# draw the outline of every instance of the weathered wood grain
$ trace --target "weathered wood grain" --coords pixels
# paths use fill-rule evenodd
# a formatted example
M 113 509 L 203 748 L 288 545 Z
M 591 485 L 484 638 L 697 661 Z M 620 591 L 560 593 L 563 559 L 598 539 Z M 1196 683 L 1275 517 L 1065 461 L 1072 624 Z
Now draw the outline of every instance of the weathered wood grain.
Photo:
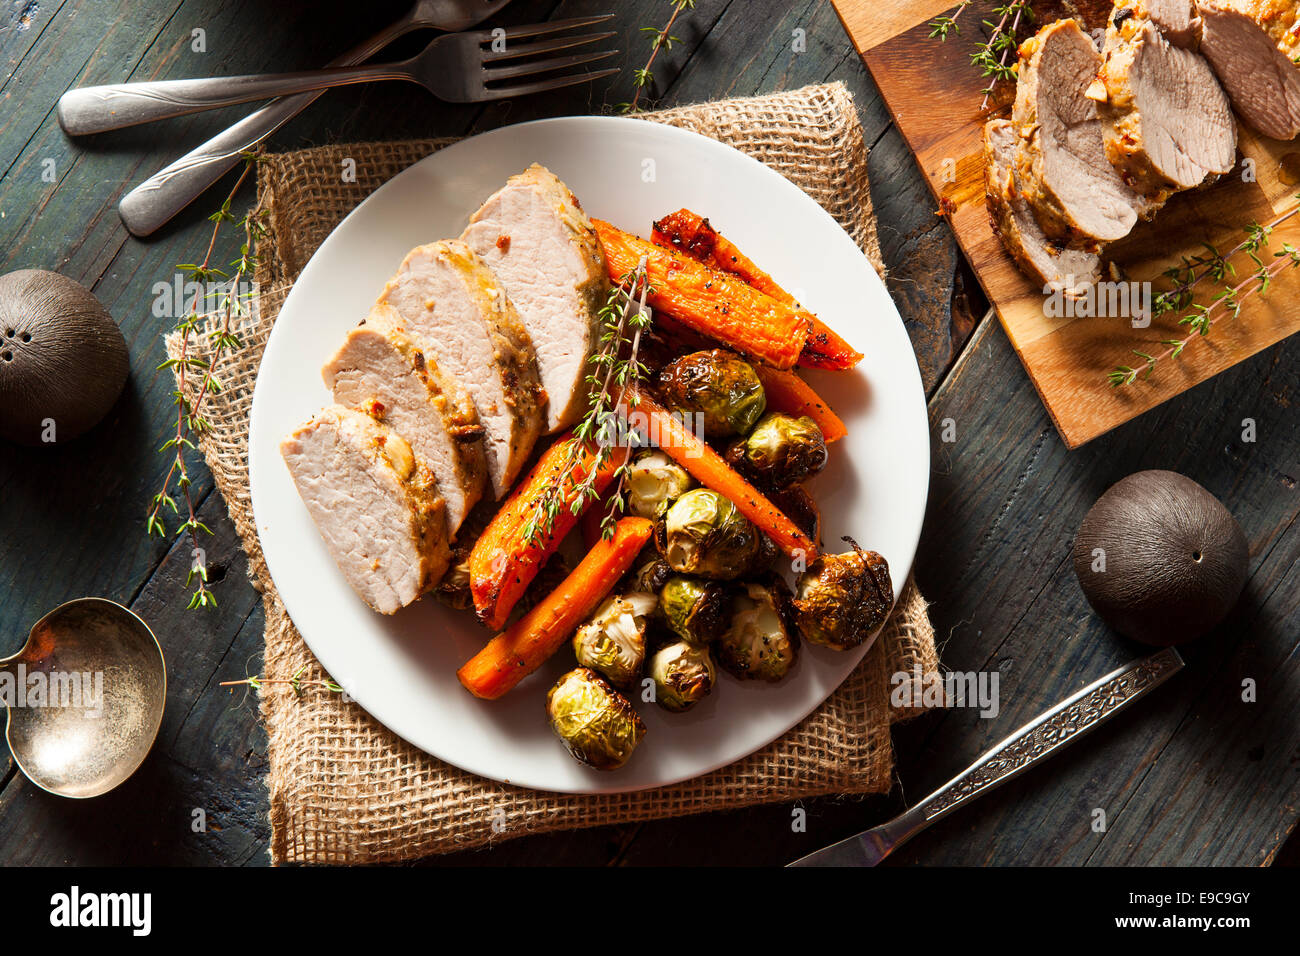
M 1219 496 L 1240 521 L 1251 543 L 1251 581 L 1234 616 L 1185 651 L 1190 666 L 1148 701 L 1004 791 L 958 814 L 902 851 L 899 862 L 1065 864 L 1266 862 L 1295 822 L 1300 792 L 1293 710 L 1300 690 L 1294 573 L 1300 558 L 1295 473 L 1300 467 L 1300 439 L 1291 409 L 1300 385 L 1300 345 L 1293 340 L 1249 361 L 1077 452 L 1067 452 L 1016 366 L 1014 353 L 998 329 L 984 327 L 931 406 L 935 472 L 917 572 L 922 589 L 936 601 L 930 612 L 944 643 L 944 666 L 957 671 L 999 671 L 1003 708 L 994 720 L 981 719 L 972 709 L 933 715 L 899 734 L 900 772 L 914 799 L 939 785 L 991 744 L 1054 702 L 1047 689 L 1058 697 L 1149 649 L 1114 635 L 1091 613 L 1074 577 L 1068 552 L 1082 516 L 1107 486 L 1134 470 L 1156 467 L 1182 471 Z M 1261 689 L 1258 704 L 1242 703 L 1240 681 L 1253 675 Z M 1092 811 L 1106 810 L 1109 831 L 1092 833 Z M 1246 417 L 1262 429 L 1255 443 L 1241 440 Z M 946 420 L 955 428 L 956 441 L 940 440 Z

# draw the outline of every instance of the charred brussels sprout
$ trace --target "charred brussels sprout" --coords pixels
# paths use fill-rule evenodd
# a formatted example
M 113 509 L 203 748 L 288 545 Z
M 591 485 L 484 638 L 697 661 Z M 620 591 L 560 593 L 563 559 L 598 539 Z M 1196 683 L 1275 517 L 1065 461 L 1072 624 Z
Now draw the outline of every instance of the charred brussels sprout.
M 634 592 L 609 597 L 600 606 L 589 621 L 577 629 L 573 641 L 574 651 L 579 664 L 597 671 L 618 688 L 627 689 L 633 685 L 642 672 L 646 649 L 645 635 L 647 619 L 658 603 L 654 594 Z
M 656 527 L 656 542 L 663 557 L 675 571 L 723 580 L 733 579 L 753 569 L 764 553 L 762 534 L 726 497 L 707 489 L 695 489 L 680 497 L 669 509 Z
M 548 693 L 546 703 L 547 715 L 552 728 L 577 760 L 599 770 L 614 770 L 625 764 L 644 735 L 646 728 L 630 702 L 597 673 L 586 667 L 580 667 L 562 675 Z
M 636 568 L 627 579 L 632 589 L 643 593 L 658 594 L 668 579 L 675 573 L 671 566 L 661 557 L 655 545 L 651 542 L 643 551 Z
M 887 563 L 881 555 L 860 549 L 848 538 L 854 550 L 841 554 L 820 556 L 798 579 L 794 604 L 798 628 L 803 637 L 810 642 L 842 650 L 858 646 L 884 622 L 892 605 L 892 585 Z
M 652 519 L 662 515 L 674 501 L 693 487 L 693 481 L 688 473 L 660 450 L 647 450 L 640 452 L 630 466 L 626 476 L 626 484 L 628 495 L 628 509 L 634 515 Z
M 766 396 L 762 385 L 752 366 L 730 352 L 715 349 L 688 354 L 670 363 L 660 372 L 660 384 L 666 401 L 672 410 L 691 413 L 700 417 L 705 437 L 721 438 L 748 433 L 766 409 Z
M 716 668 L 708 649 L 680 641 L 663 646 L 650 658 L 649 673 L 655 684 L 656 702 L 665 709 L 677 713 L 686 711 L 710 693 L 716 680 Z
M 747 437 L 738 439 L 729 446 L 726 456 L 729 463 L 764 488 L 775 490 L 794 486 L 819 472 L 826 464 L 827 452 L 823 434 L 813 419 L 806 416 L 794 417 L 779 413 L 769 413 L 762 418 Z
M 707 645 L 721 629 L 726 598 L 726 588 L 720 583 L 681 576 L 673 576 L 665 583 L 660 593 L 659 604 L 662 615 L 669 628 L 684 641 L 699 646 Z
M 719 665 L 737 677 L 775 682 L 781 680 L 793 666 L 797 657 L 798 641 L 788 594 L 783 581 L 776 579 L 768 583 L 752 583 L 745 585 L 743 592 L 736 594 L 731 603 L 729 624 L 717 642 L 715 648 Z
M 771 492 L 768 499 L 775 505 L 806 534 L 809 540 L 819 547 L 821 543 L 821 519 L 819 506 L 813 498 L 803 487 L 796 485 L 789 488 Z

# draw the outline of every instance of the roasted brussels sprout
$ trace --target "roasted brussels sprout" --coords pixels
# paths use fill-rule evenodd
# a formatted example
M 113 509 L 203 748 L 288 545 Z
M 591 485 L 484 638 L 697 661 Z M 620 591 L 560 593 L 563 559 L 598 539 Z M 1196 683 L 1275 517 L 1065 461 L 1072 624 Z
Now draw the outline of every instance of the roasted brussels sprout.
M 664 585 L 659 596 L 659 608 L 668 627 L 682 640 L 698 646 L 705 646 L 717 636 L 722 626 L 727 594 L 726 587 L 716 582 L 677 575 L 670 578 Z
M 663 559 L 654 543 L 650 543 L 646 546 L 638 560 L 634 570 L 624 579 L 630 589 L 645 593 L 658 594 L 668 579 L 675 573 L 671 566 Z
M 589 621 L 578 628 L 573 640 L 574 651 L 579 664 L 597 671 L 616 687 L 626 690 L 640 677 L 646 656 L 645 634 L 647 619 L 658 603 L 656 596 L 649 593 L 631 592 L 608 597 L 597 609 Z
M 653 519 L 663 514 L 674 501 L 694 486 L 691 476 L 679 465 L 674 462 L 660 450 L 648 449 L 638 453 L 629 467 L 626 477 L 628 510 L 634 515 Z
M 625 764 L 646 732 L 645 725 L 628 700 L 597 673 L 587 667 L 580 667 L 562 675 L 547 694 L 546 711 L 551 727 L 576 759 L 598 770 L 614 770 Z
M 789 594 L 783 581 L 775 577 L 767 583 L 751 583 L 744 585 L 744 590 L 733 597 L 730 608 L 730 622 L 714 646 L 718 662 L 727 671 L 740 678 L 758 679 L 773 682 L 781 680 L 793 666 L 797 657 L 798 641 Z
M 695 489 L 681 496 L 661 518 L 656 527 L 656 543 L 664 559 L 675 571 L 722 580 L 731 580 L 751 571 L 764 553 L 762 533 L 725 497 L 708 489 Z
M 719 438 L 747 434 L 763 414 L 766 407 L 766 396 L 762 385 L 752 366 L 730 352 L 715 349 L 688 354 L 672 362 L 661 371 L 659 379 L 664 398 L 672 410 L 692 413 L 700 418 L 706 438 Z
M 858 646 L 885 621 L 893 602 L 892 585 L 887 563 L 881 555 L 860 549 L 852 540 L 845 538 L 854 548 L 848 553 L 819 556 L 798 579 L 794 603 L 797 626 L 803 637 L 810 642 L 842 650 Z
M 663 646 L 650 658 L 649 673 L 655 684 L 656 702 L 665 709 L 677 713 L 684 712 L 710 693 L 716 680 L 716 669 L 708 647 L 699 647 L 680 641 Z
M 765 489 L 777 490 L 794 486 L 819 472 L 826 464 L 827 452 L 822 432 L 814 420 L 806 416 L 794 417 L 780 413 L 768 413 L 762 417 L 748 436 L 734 441 L 727 449 L 726 458 L 731 465 Z

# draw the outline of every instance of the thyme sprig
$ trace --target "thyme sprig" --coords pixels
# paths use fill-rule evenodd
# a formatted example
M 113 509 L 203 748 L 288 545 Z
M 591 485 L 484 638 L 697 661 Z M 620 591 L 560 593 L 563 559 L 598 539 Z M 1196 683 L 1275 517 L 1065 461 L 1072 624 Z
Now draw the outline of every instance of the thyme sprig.
M 575 517 L 601 497 L 599 477 L 613 455 L 619 409 L 636 406 L 631 390 L 647 372 L 639 360 L 640 339 L 652 319 L 644 304 L 651 290 L 646 277 L 647 260 L 643 256 L 635 270 L 624 275 L 612 289 L 598 314 L 600 327 L 599 347 L 589 360 L 591 370 L 585 380 L 593 396 L 581 421 L 574 427 L 556 471 L 561 479 L 549 485 L 536 502 L 524 526 L 524 538 L 530 545 L 550 534 L 560 513 L 567 507 Z M 623 506 L 622 490 L 629 463 L 624 459 L 610 480 L 613 488 L 601 527 L 603 537 L 610 537 Z M 583 470 L 584 462 L 594 449 L 594 460 Z
M 1137 366 L 1125 365 L 1114 367 L 1108 374 L 1109 385 L 1116 388 L 1134 384 L 1138 379 L 1149 380 L 1160 362 L 1178 358 L 1196 337 L 1205 337 L 1217 323 L 1225 318 L 1239 318 L 1246 296 L 1266 295 L 1276 275 L 1300 265 L 1300 250 L 1286 241 L 1275 251 L 1269 250 L 1274 230 L 1300 212 L 1299 205 L 1265 224 L 1254 222 L 1244 228 L 1245 238 L 1224 254 L 1209 242 L 1202 243 L 1204 252 L 1182 257 L 1180 264 L 1165 270 L 1164 275 L 1173 285 L 1152 298 L 1152 319 L 1175 312 L 1183 312 L 1177 323 L 1188 331 L 1185 336 L 1159 340 L 1156 344 L 1166 347 L 1154 354 L 1138 349 L 1129 350 L 1144 361 Z M 1207 279 L 1223 288 L 1207 303 L 1196 303 L 1194 296 L 1195 288 Z M 1242 281 L 1236 281 L 1238 273 L 1233 260 L 1244 253 L 1251 263 L 1250 271 Z
M 168 358 L 156 368 L 174 371 L 178 383 L 172 398 L 177 411 L 174 432 L 158 451 L 171 454 L 171 463 L 160 490 L 153 496 L 146 521 L 147 535 L 168 536 L 162 517 L 165 509 L 180 516 L 179 496 L 185 503 L 184 519 L 175 531 L 176 537 L 190 536 L 192 548 L 192 560 L 186 579 L 186 588 L 194 587 L 188 608 L 216 607 L 217 600 L 208 587 L 208 571 L 199 535 L 213 533 L 197 516 L 186 453 L 197 450 L 196 440 L 213 427 L 202 413 L 204 399 L 219 392 L 223 384 L 214 369 L 224 353 L 243 347 L 241 341 L 231 330 L 233 320 L 248 315 L 251 293 L 240 288 L 257 267 L 252 245 L 263 233 L 263 215 L 255 210 L 238 219 L 231 211 L 233 200 L 254 167 L 258 157 L 249 155 L 238 179 L 219 209 L 207 218 L 214 224 L 202 262 L 177 265 L 177 270 L 198 287 L 187 310 L 174 329 L 182 337 L 178 358 Z M 212 264 L 218 236 L 225 225 L 234 225 L 244 230 L 244 240 L 229 273 Z M 212 349 L 210 358 L 204 359 L 192 354 L 191 339 L 198 333 L 202 317 L 216 315 L 222 321 L 206 334 Z M 193 401 L 187 395 L 190 375 L 201 376 Z
M 672 12 L 663 28 L 649 27 L 641 27 L 640 32 L 650 36 L 650 52 L 646 64 L 633 72 L 635 91 L 633 98 L 630 102 L 617 104 L 617 108 L 623 113 L 632 113 L 637 111 L 642 92 L 654 83 L 653 67 L 660 50 L 671 50 L 673 44 L 682 40 L 670 32 L 678 18 L 683 12 L 693 9 L 697 0 L 668 0 Z
M 1016 68 L 1012 54 L 1017 46 L 1018 31 L 1023 21 L 1027 25 L 1034 22 L 1035 17 L 1028 0 L 1005 0 L 994 5 L 992 15 L 999 18 L 996 22 L 985 20 L 981 22 L 990 32 L 989 38 L 976 44 L 976 48 L 970 55 L 971 64 L 981 69 L 981 75 L 989 79 L 989 83 L 982 91 L 984 95 L 980 110 L 986 109 L 998 81 L 1015 79 Z M 952 14 L 937 17 L 929 23 L 931 37 L 946 42 L 950 35 L 959 35 L 961 31 L 958 19 L 972 1 L 961 0 Z
M 303 697 L 308 688 L 317 687 L 332 693 L 345 693 L 344 688 L 329 678 L 305 680 L 302 676 L 309 666 L 304 664 L 288 679 L 272 679 L 261 676 L 251 676 L 241 680 L 226 681 L 220 682 L 218 686 L 224 687 L 245 686 L 255 689 L 271 685 L 289 685 L 297 697 Z

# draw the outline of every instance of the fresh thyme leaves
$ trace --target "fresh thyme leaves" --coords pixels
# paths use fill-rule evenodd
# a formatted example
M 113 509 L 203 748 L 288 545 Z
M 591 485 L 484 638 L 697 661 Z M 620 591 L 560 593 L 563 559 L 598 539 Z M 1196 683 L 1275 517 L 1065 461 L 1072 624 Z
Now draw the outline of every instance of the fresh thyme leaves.
M 302 676 L 308 667 L 304 664 L 288 679 L 271 679 L 260 676 L 251 676 L 241 680 L 219 682 L 219 686 L 224 687 L 245 686 L 255 689 L 270 685 L 288 684 L 296 696 L 302 697 L 308 688 L 317 687 L 332 693 L 345 693 L 344 688 L 330 679 L 318 679 L 304 680 Z
M 650 315 L 644 305 L 650 290 L 646 278 L 646 260 L 643 256 L 635 270 L 624 275 L 612 289 L 599 314 L 600 331 L 599 347 L 589 361 L 592 370 L 585 379 L 593 395 L 585 414 L 568 439 L 557 470 L 559 479 L 550 485 L 534 505 L 524 527 L 524 537 L 529 546 L 552 532 L 556 518 L 566 506 L 575 517 L 601 497 L 600 478 L 611 458 L 616 443 L 618 410 L 624 406 L 629 388 L 639 382 L 646 371 L 638 360 L 641 332 L 650 325 Z M 629 463 L 622 461 L 611 480 L 614 485 L 607 514 L 602 522 L 602 535 L 611 537 L 617 516 L 622 510 L 622 487 Z
M 1016 74 L 1014 55 L 1020 26 L 1031 24 L 1035 18 L 1028 0 L 1005 0 L 994 5 L 991 11 L 998 21 L 985 20 L 982 25 L 992 32 L 988 39 L 979 43 L 970 55 L 971 63 L 980 69 L 982 76 L 989 78 L 989 85 L 983 90 L 984 98 L 980 110 L 986 109 L 997 82 L 1014 79 Z M 961 0 L 952 14 L 937 17 L 929 23 L 931 37 L 946 42 L 950 34 L 959 35 L 961 31 L 957 20 L 970 4 L 971 0 Z
M 208 218 L 214 224 L 202 263 L 176 266 L 185 277 L 184 289 L 196 287 L 189 307 L 174 329 L 181 337 L 180 355 L 162 362 L 157 368 L 173 370 L 178 382 L 173 394 L 177 410 L 175 432 L 158 450 L 172 453 L 171 465 L 160 489 L 152 498 L 146 524 L 147 535 L 167 536 L 162 517 L 165 508 L 180 515 L 177 497 L 183 498 L 187 513 L 174 534 L 191 537 L 192 559 L 185 586 L 194 588 L 188 608 L 216 607 L 216 598 L 208 588 L 208 572 L 199 534 L 213 534 L 196 516 L 186 452 L 196 450 L 195 440 L 211 429 L 211 423 L 201 414 L 205 398 L 220 391 L 223 385 L 214 370 L 224 353 L 243 347 L 239 339 L 231 330 L 233 320 L 248 315 L 251 292 L 243 287 L 257 265 L 251 250 L 256 239 L 263 235 L 263 214 L 252 210 L 240 220 L 230 211 L 234 198 L 256 164 L 257 156 L 248 155 L 242 172 L 220 209 Z M 244 239 L 230 274 L 211 264 L 221 226 L 229 224 L 244 229 Z M 206 335 L 213 351 L 209 360 L 192 355 L 191 338 L 199 332 L 201 315 L 220 316 L 220 324 Z M 200 376 L 193 401 L 187 396 L 190 375 Z
M 1152 319 L 1175 312 L 1183 313 L 1177 323 L 1187 331 L 1185 336 L 1159 340 L 1156 344 L 1166 347 L 1155 355 L 1136 349 L 1129 350 L 1143 360 L 1142 364 L 1116 366 L 1107 375 L 1110 385 L 1117 388 L 1134 384 L 1139 379 L 1150 379 L 1161 361 L 1179 358 L 1193 338 L 1207 336 L 1214 325 L 1224 318 L 1236 319 L 1240 315 L 1244 298 L 1250 295 L 1265 295 L 1277 274 L 1300 265 L 1300 250 L 1286 241 L 1275 251 L 1269 250 L 1273 232 L 1278 226 L 1300 213 L 1298 206 L 1265 224 L 1253 223 L 1244 229 L 1245 238 L 1226 253 L 1222 253 L 1211 243 L 1203 243 L 1204 252 L 1182 258 L 1181 263 L 1162 273 L 1173 285 L 1152 298 Z M 1222 288 L 1208 303 L 1196 303 L 1193 289 L 1206 279 Z M 1248 275 L 1239 282 L 1233 260 L 1244 254 L 1252 266 Z
M 680 38 L 671 33 L 672 27 L 681 14 L 695 7 L 696 0 L 668 0 L 672 12 L 664 28 L 641 27 L 639 31 L 650 36 L 651 48 L 649 57 L 644 67 L 634 70 L 635 94 L 630 102 L 618 104 L 619 112 L 632 113 L 637 111 L 642 92 L 654 83 L 653 65 L 660 50 L 670 50 L 675 42 L 680 42 Z

